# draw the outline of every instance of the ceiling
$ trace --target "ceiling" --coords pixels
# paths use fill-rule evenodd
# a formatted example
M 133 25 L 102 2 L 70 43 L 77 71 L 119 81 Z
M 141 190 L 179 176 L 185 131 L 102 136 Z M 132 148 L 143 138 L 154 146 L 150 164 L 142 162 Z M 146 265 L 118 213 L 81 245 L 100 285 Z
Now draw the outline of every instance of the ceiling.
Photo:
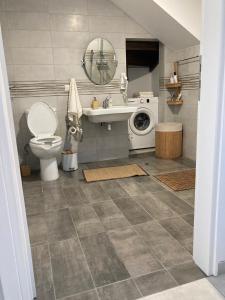
M 169 48 L 175 50 L 193 46 L 199 44 L 201 27 L 201 0 L 159 0 L 111 0 L 114 4 L 126 13 L 130 17 L 134 20 L 157 39 L 167 46 Z M 178 3 L 182 1 L 182 5 Z

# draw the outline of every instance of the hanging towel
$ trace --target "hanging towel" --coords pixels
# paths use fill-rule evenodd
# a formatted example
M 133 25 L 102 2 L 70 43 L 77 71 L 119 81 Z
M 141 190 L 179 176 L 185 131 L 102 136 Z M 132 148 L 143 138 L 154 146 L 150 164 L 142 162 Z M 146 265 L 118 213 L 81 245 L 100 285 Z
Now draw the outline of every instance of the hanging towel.
M 70 85 L 69 93 L 68 108 L 68 117 L 71 122 L 75 121 L 74 120 L 74 119 L 78 122 L 82 115 L 82 107 L 80 101 L 76 82 L 74 78 L 71 78 Z

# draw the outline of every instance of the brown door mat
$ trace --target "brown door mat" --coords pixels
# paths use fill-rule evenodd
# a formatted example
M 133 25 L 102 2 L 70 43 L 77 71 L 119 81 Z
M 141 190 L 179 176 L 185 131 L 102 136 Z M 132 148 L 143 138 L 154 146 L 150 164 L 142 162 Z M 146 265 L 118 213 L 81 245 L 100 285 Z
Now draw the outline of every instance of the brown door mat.
M 195 188 L 195 169 L 190 169 L 192 170 L 179 171 L 177 172 L 167 173 L 153 176 L 156 178 L 173 190 L 175 191 L 179 191 L 191 189 Z
M 132 164 L 128 165 L 119 166 L 111 167 L 104 167 L 95 169 L 83 170 L 84 176 L 87 182 L 91 182 L 107 180 L 123 178 L 126 178 L 136 176 L 146 176 L 148 175 L 141 167 L 136 164 Z

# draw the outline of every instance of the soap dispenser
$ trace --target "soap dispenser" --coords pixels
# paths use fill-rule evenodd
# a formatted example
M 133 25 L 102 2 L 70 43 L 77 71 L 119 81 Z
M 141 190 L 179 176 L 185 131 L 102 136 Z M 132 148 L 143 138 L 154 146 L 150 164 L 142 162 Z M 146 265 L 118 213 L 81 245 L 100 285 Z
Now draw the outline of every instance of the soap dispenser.
M 96 109 L 99 108 L 100 104 L 100 103 L 95 96 L 92 101 L 91 106 L 92 109 Z

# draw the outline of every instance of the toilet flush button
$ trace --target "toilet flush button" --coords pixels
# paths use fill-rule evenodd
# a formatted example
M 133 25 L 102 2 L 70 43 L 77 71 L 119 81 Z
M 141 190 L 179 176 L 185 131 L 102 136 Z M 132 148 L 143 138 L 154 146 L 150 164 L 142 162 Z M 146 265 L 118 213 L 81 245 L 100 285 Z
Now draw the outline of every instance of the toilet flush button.
M 141 98 L 140 103 L 144 103 L 144 100 L 142 99 Z

